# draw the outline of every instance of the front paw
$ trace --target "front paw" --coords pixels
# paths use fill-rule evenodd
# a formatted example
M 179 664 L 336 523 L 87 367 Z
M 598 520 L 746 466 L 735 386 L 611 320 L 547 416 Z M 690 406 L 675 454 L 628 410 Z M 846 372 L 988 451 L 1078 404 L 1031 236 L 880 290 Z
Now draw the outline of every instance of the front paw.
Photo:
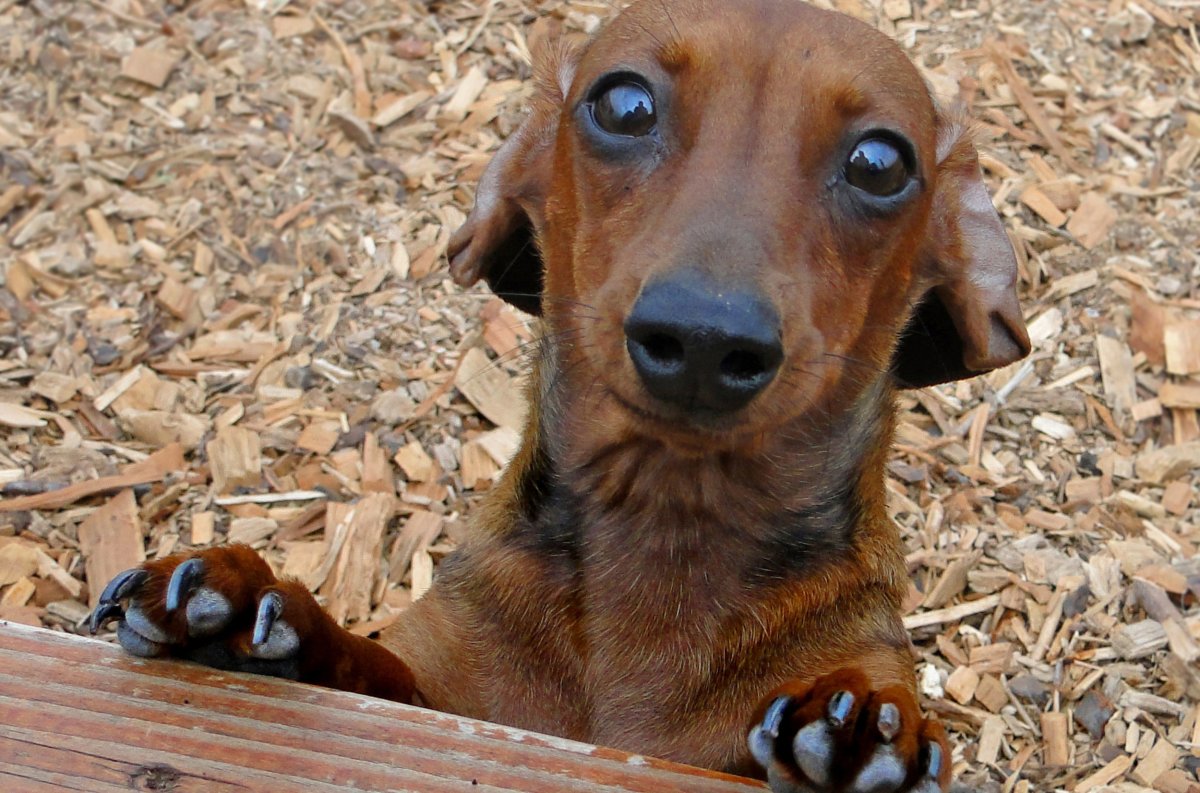
M 127 652 L 144 657 L 171 655 L 185 658 L 218 668 L 292 678 L 298 678 L 301 647 L 319 625 L 320 608 L 308 591 L 295 582 L 277 580 L 268 565 L 250 547 L 235 545 L 192 553 L 178 554 L 120 573 L 106 587 L 89 622 L 93 634 L 107 621 L 118 618 L 117 639 Z
M 748 742 L 754 758 L 767 771 L 769 784 L 775 793 L 939 793 L 949 788 L 951 759 L 944 731 L 938 722 L 922 718 L 915 696 L 902 686 L 873 691 L 865 675 L 860 670 L 845 670 L 820 678 L 813 685 L 788 689 L 769 701 L 761 718 L 751 729 Z

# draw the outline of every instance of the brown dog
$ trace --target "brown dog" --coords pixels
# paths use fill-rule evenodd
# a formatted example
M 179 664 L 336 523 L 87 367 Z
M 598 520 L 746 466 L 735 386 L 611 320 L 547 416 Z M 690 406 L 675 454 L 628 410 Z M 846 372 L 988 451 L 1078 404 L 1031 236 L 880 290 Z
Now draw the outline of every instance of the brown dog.
M 790 0 L 642 0 L 585 46 L 551 45 L 540 57 L 531 114 L 486 171 L 470 218 L 451 242 L 451 269 L 460 284 L 486 279 L 500 295 L 545 319 L 523 446 L 481 512 L 476 538 L 443 563 L 433 589 L 375 644 L 337 628 L 300 584 L 279 581 L 248 548 L 232 547 L 172 557 L 123 574 L 108 586 L 92 624 L 123 614 L 117 634 L 131 653 L 177 655 L 224 667 L 278 674 L 719 769 L 767 775 L 776 791 L 931 792 L 948 786 L 951 759 L 941 726 L 921 717 L 900 605 L 907 584 L 900 539 L 885 511 L 884 467 L 892 431 L 894 389 L 964 377 L 1018 360 L 1029 348 L 1014 290 L 1016 264 L 960 120 L 939 113 L 918 73 L 895 44 L 863 23 Z

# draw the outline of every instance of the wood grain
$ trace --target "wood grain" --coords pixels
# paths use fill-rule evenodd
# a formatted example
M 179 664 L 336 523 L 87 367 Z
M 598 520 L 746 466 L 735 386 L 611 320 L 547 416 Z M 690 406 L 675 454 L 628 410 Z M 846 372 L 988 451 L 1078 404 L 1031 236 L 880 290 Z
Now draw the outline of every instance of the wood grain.
M 289 791 L 525 791 L 529 793 L 605 792 L 668 793 L 736 793 L 764 789 L 755 782 L 389 702 L 269 678 L 220 672 L 187 663 L 135 659 L 106 643 L 0 621 L 0 790 L 23 792 L 62 790 L 99 791 L 157 790 L 285 793 Z

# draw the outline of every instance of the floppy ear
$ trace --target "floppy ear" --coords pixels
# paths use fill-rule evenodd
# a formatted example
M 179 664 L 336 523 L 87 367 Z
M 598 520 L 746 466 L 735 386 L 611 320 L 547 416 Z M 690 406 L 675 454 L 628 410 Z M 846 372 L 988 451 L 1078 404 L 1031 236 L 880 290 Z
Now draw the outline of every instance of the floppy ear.
M 903 386 L 916 388 L 970 377 L 1001 367 L 1027 356 L 1031 347 L 1016 295 L 1017 265 L 1011 244 L 984 185 L 975 148 L 960 118 L 939 118 L 937 179 L 929 232 L 922 253 L 923 276 L 928 287 L 905 330 L 893 358 L 893 373 Z
M 534 53 L 534 93 L 527 118 L 498 150 L 479 181 L 474 206 L 463 225 L 452 235 L 447 250 L 452 277 L 464 288 L 484 279 L 496 294 L 521 310 L 540 315 L 544 264 L 536 240 L 544 219 L 545 199 L 550 186 L 554 144 L 563 106 L 574 75 L 579 49 L 572 41 L 561 39 L 547 42 Z

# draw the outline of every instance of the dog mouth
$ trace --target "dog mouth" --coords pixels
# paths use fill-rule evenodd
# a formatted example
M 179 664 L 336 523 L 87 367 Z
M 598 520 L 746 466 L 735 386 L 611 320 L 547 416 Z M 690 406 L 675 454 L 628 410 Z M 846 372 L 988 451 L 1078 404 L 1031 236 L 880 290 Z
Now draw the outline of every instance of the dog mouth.
M 746 409 L 740 409 L 732 412 L 708 408 L 699 403 L 687 406 L 649 404 L 626 397 L 615 388 L 606 385 L 605 390 L 612 400 L 631 418 L 636 426 L 647 434 L 669 439 L 686 446 L 707 446 L 745 434 L 753 433 Z

